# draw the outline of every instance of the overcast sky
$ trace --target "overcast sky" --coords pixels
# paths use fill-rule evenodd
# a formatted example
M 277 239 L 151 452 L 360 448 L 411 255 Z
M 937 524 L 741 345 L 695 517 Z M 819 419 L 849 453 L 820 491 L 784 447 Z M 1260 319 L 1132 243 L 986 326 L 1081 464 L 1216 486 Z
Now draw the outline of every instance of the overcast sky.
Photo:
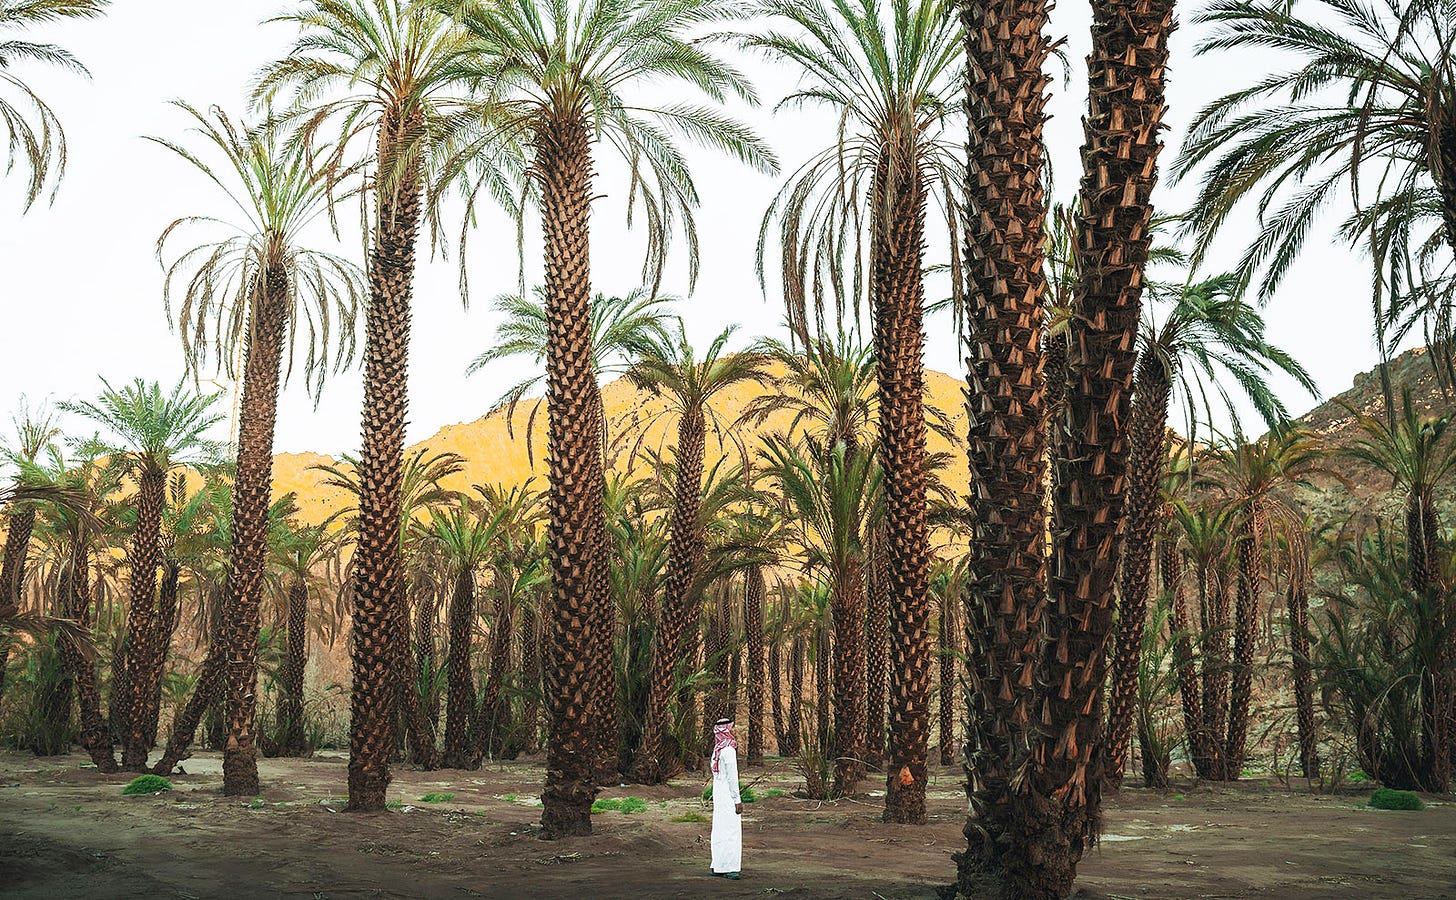
M 69 167 L 57 201 L 20 216 L 19 180 L 14 174 L 0 182 L 0 408 L 7 419 L 23 393 L 33 401 L 95 395 L 102 375 L 115 382 L 138 376 L 173 383 L 182 373 L 181 347 L 164 314 L 155 240 L 168 223 L 182 215 L 227 213 L 216 190 L 191 168 L 142 136 L 182 137 L 188 119 L 167 102 L 179 98 L 201 107 L 217 103 L 234 115 L 244 113 L 248 82 L 258 67 L 284 50 L 292 34 L 288 26 L 259 24 L 284 7 L 275 0 L 224 3 L 217 0 L 119 0 L 103 20 L 64 23 L 28 37 L 69 47 L 92 71 L 90 82 L 60 73 L 15 69 L 47 99 L 65 125 L 70 147 Z M 516 285 L 515 232 L 501 215 L 485 209 L 470 245 L 471 307 L 462 309 L 454 259 L 424 261 L 417 276 L 411 362 L 409 441 L 424 439 L 444 425 L 478 418 L 528 370 L 525 364 L 501 363 L 468 378 L 464 368 L 489 342 L 497 321 L 489 299 Z M 703 264 L 695 293 L 680 306 L 691 336 L 704 341 L 728 324 L 739 323 L 745 336 L 777 333 L 782 311 L 775 293 L 765 300 L 755 278 L 753 256 L 759 221 L 781 182 L 695 147 L 687 151 L 704 200 L 698 215 Z M 1340 392 L 1377 360 L 1370 334 L 1368 263 L 1324 234 L 1314 236 L 1308 251 L 1266 310 L 1270 338 L 1304 362 L 1326 395 Z M 357 368 L 331 380 L 316 410 L 297 379 L 284 393 L 277 433 L 278 450 L 337 453 L 358 447 L 362 377 Z M 1074 74 L 1068 87 L 1057 77 L 1049 135 L 1059 200 L 1072 196 L 1078 171 L 1089 12 L 1085 1 L 1057 4 L 1051 30 L 1065 36 Z M 1198 107 L 1277 64 L 1272 57 L 1193 58 L 1193 27 L 1175 33 L 1170 79 L 1169 146 L 1162 159 L 1169 165 L 1184 127 Z M 763 109 L 736 110 L 768 139 L 788 172 L 831 139 L 831 119 L 797 112 L 773 115 L 772 104 L 796 86 L 795 73 L 754 60 L 742 60 L 765 102 Z M 621 199 L 625 186 L 602 164 L 597 189 L 592 250 L 594 290 L 622 294 L 639 283 L 642 242 L 622 224 Z M 960 353 L 943 322 L 928 327 L 927 365 L 958 374 Z M 1170 211 L 1189 201 L 1191 187 L 1163 185 L 1156 202 Z M 1297 414 L 1314 402 L 1283 378 L 1279 392 Z M 539 272 L 539 238 L 527 234 L 528 279 Z M 1233 236 L 1209 268 L 1230 263 L 1246 232 Z M 665 290 L 687 293 L 680 254 Z M 343 251 L 360 256 L 357 232 L 344 235 Z M 928 262 L 945 262 L 945 249 L 932 247 Z

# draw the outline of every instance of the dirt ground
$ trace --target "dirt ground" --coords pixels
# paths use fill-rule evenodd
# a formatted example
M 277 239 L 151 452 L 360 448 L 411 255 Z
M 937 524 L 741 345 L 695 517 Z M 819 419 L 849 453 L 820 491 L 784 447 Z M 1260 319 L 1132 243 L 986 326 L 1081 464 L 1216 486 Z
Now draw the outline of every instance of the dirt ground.
M 708 877 L 706 779 L 684 778 L 660 788 L 613 787 L 603 797 L 639 796 L 648 804 L 645 813 L 599 813 L 590 838 L 554 843 L 537 839 L 539 760 L 493 765 L 477 772 L 399 770 L 389 792 L 399 808 L 375 816 L 343 813 L 345 762 L 337 753 L 306 760 L 265 760 L 259 765 L 266 792 L 253 802 L 220 796 L 220 759 L 207 753 L 186 762 L 173 791 L 145 798 L 120 795 L 129 775 L 101 776 L 79 756 L 44 759 L 0 753 L 0 895 L 37 898 L 452 897 L 653 898 L 660 897 L 933 898 L 954 873 L 950 854 L 961 846 L 964 803 L 957 770 L 941 770 L 930 787 L 931 822 L 923 828 L 879 824 L 880 795 L 872 792 L 834 805 L 774 796 L 745 807 L 745 873 L 737 884 Z M 1295 898 L 1456 897 L 1456 804 L 1432 802 L 1420 812 L 1384 812 L 1365 808 L 1363 792 L 1321 796 L 1276 785 L 1203 786 L 1169 794 L 1129 789 L 1108 804 L 1103 844 L 1082 866 L 1078 896 L 1110 898 Z M 744 773 L 756 791 L 793 790 L 798 780 L 786 762 Z M 455 795 L 441 802 L 421 802 L 429 793 Z

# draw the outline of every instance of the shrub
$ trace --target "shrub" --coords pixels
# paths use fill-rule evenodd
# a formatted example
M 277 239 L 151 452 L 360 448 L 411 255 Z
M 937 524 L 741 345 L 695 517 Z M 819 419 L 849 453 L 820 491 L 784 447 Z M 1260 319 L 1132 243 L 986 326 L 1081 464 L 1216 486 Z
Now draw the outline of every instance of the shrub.
M 1369 804 L 1372 808 L 1388 810 L 1403 810 L 1408 811 L 1419 810 L 1423 808 L 1423 803 L 1415 793 L 1409 791 L 1380 788 L 1372 794 Z
M 591 810 L 592 814 L 612 811 L 629 814 L 645 812 L 647 808 L 646 802 L 640 798 L 630 796 L 623 798 L 605 798 L 594 801 Z
M 146 774 L 137 777 L 127 784 L 122 790 L 122 795 L 148 795 L 173 790 L 173 785 L 165 778 L 152 774 Z

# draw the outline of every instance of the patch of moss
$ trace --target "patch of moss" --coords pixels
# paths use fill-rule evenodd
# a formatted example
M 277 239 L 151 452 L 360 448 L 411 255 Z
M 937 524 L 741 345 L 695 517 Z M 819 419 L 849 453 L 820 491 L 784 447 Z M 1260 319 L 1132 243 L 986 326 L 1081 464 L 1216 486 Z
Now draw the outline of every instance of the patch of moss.
M 166 779 L 160 776 L 152 774 L 146 774 L 137 777 L 122 788 L 122 795 L 148 795 L 173 790 L 173 785 Z
M 447 802 L 454 799 L 455 793 L 436 793 L 432 792 L 426 794 L 420 798 L 420 802 L 431 803 L 436 803 Z
M 610 811 L 620 812 L 624 814 L 630 814 L 644 812 L 647 808 L 646 802 L 640 798 L 630 796 L 623 798 L 605 798 L 594 801 L 591 809 L 591 813 L 600 813 Z
M 1413 811 L 1423 809 L 1423 803 L 1414 792 L 1384 788 L 1374 790 L 1368 805 L 1377 809 Z

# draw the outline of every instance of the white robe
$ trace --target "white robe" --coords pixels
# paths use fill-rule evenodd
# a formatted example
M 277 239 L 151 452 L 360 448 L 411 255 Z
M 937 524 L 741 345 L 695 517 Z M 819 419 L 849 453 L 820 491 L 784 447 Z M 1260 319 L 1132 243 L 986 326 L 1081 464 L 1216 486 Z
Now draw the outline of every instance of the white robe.
M 724 747 L 719 756 L 718 772 L 713 773 L 713 812 L 711 836 L 712 872 L 721 874 L 740 871 L 742 848 L 742 817 L 735 812 L 735 805 L 741 802 L 739 790 L 736 751 L 733 747 Z

